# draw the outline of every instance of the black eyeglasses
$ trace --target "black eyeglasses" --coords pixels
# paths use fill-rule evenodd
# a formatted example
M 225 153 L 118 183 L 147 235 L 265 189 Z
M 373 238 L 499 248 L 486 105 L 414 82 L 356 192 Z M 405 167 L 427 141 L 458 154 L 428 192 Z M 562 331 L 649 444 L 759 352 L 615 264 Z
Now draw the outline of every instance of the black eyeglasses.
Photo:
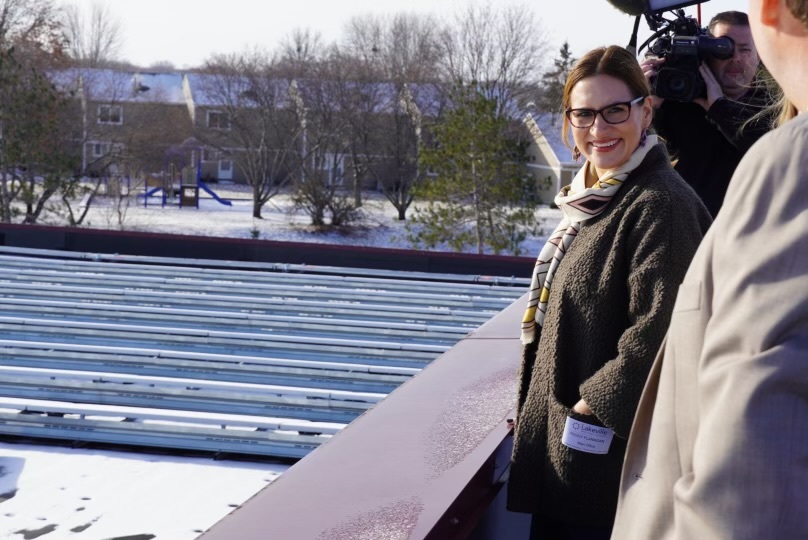
M 645 96 L 640 96 L 631 101 L 614 103 L 598 110 L 585 108 L 567 109 L 565 112 L 567 118 L 572 126 L 578 128 L 590 128 L 594 123 L 599 113 L 608 124 L 619 124 L 625 122 L 630 117 L 631 107 L 645 99 Z

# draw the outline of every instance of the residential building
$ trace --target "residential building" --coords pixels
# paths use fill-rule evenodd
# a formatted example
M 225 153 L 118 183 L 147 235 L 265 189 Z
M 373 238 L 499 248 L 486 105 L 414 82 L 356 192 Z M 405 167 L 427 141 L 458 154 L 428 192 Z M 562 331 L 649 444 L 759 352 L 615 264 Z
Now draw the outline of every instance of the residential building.
M 203 180 L 247 182 L 249 178 L 269 177 L 275 185 L 297 180 L 298 171 L 305 170 L 305 175 L 317 175 L 327 185 L 353 185 L 356 178 L 363 188 L 378 189 L 383 181 L 400 182 L 396 176 L 417 174 L 416 154 L 421 136 L 428 137 L 427 129 L 422 134 L 422 119 L 438 118 L 445 103 L 439 88 L 429 84 L 359 83 L 348 81 L 318 83 L 290 80 L 279 76 L 186 72 L 152 73 L 105 69 L 75 69 L 54 73 L 57 84 L 77 97 L 81 110 L 81 172 L 91 175 L 129 175 L 164 176 L 170 172 L 189 171 Z M 526 128 L 529 142 L 527 169 L 535 180 L 535 189 L 540 201 L 549 205 L 562 186 L 569 183 L 580 165 L 566 156 L 571 153 L 561 139 L 561 116 L 547 113 L 525 115 L 516 108 L 509 114 Z
M 542 203 L 551 204 L 562 187 L 571 183 L 581 164 L 571 158 L 571 146 L 565 145 L 562 135 L 562 116 L 557 113 L 541 113 L 537 114 L 527 113 L 524 118 L 523 122 L 530 135 L 530 144 L 527 151 L 528 155 L 527 169 L 535 179 L 537 195 Z
M 193 134 L 182 89 L 182 75 L 178 73 L 152 73 L 123 71 L 110 69 L 77 69 L 59 71 L 54 76 L 58 85 L 76 96 L 81 108 L 81 172 L 91 175 L 153 174 L 174 167 L 178 169 L 191 164 L 181 144 Z

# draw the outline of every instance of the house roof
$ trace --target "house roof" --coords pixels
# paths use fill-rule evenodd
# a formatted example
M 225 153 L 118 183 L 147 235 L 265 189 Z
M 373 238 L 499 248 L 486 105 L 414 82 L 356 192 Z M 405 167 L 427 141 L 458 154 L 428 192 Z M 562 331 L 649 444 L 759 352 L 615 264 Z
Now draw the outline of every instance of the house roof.
M 189 72 L 184 75 L 187 90 L 194 105 L 205 107 L 224 105 L 224 101 L 244 107 L 254 106 L 254 102 L 244 98 L 251 89 L 251 81 L 245 77 L 232 76 L 232 77 L 206 73 Z M 285 104 L 288 99 L 289 83 L 284 79 L 274 79 L 266 83 L 272 87 L 278 102 Z
M 193 101 L 196 106 L 208 107 L 222 105 L 225 100 L 231 103 L 237 103 L 241 106 L 250 106 L 250 102 L 241 99 L 244 93 L 251 90 L 251 81 L 245 78 L 229 77 L 217 80 L 219 75 L 191 72 L 184 75 Z M 395 84 L 387 82 L 374 83 L 358 82 L 344 82 L 369 96 L 373 106 L 373 113 L 389 113 L 397 108 L 400 96 Z M 310 104 L 320 100 L 327 100 L 330 106 L 338 109 L 340 101 L 337 94 L 342 89 L 335 84 L 328 82 L 320 83 L 310 80 L 301 80 L 296 82 L 299 92 L 304 104 Z M 439 112 L 441 98 L 440 89 L 436 84 L 421 83 L 407 85 L 413 100 L 423 115 L 434 116 Z M 271 88 L 275 94 L 274 102 L 281 107 L 289 106 L 289 95 L 291 80 L 281 78 L 264 80 L 265 90 Z
M 178 73 L 156 73 L 139 72 L 132 74 L 132 87 L 139 89 L 132 99 L 134 101 L 143 101 L 169 103 L 180 105 L 185 105 L 185 98 L 182 86 L 182 74 Z
M 562 134 L 562 116 L 558 113 L 551 113 L 543 112 L 538 114 L 529 113 L 539 128 L 544 138 L 550 146 L 561 164 L 573 164 L 575 163 L 571 156 L 572 137 L 567 136 L 571 146 L 565 146 Z
M 144 102 L 178 104 L 186 104 L 189 98 L 194 106 L 211 107 L 223 105 L 222 92 L 230 103 L 237 103 L 241 107 L 251 107 L 251 101 L 243 99 L 244 94 L 250 91 L 252 82 L 247 78 L 227 77 L 224 83 L 216 83 L 219 75 L 199 72 L 174 72 L 158 73 L 109 69 L 71 68 L 52 72 L 51 77 L 59 88 L 75 92 L 83 87 L 88 100 L 98 102 Z M 401 98 L 400 89 L 393 82 L 360 82 L 342 81 L 370 96 L 374 113 L 390 113 L 398 108 Z M 437 117 L 445 101 L 446 89 L 436 83 L 408 83 L 407 88 L 422 116 Z M 304 102 L 312 103 L 318 99 L 326 99 L 333 107 L 339 107 L 338 90 L 339 86 L 330 82 L 321 83 L 311 80 L 298 80 L 297 85 Z M 265 81 L 276 93 L 275 103 L 281 107 L 288 107 L 290 80 L 282 77 Z M 505 115 L 517 120 L 522 114 L 515 101 L 509 101 L 505 107 Z
M 108 69 L 72 68 L 51 72 L 51 78 L 59 88 L 75 92 L 83 89 L 89 101 L 116 103 L 156 103 L 184 105 L 185 101 L 182 85 L 182 74 L 174 72 L 164 73 L 137 72 Z

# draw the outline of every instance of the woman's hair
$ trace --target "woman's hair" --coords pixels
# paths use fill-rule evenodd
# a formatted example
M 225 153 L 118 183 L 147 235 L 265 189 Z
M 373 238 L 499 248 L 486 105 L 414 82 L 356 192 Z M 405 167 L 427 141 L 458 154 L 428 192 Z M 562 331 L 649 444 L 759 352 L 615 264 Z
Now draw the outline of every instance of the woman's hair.
M 773 103 L 767 108 L 767 112 L 772 115 L 772 127 L 776 128 L 781 126 L 798 115 L 799 112 L 795 105 L 787 98 L 778 85 L 775 84 L 775 91 L 772 92 L 773 97 Z M 808 0 L 786 0 L 786 4 L 792 15 L 808 29 Z
M 570 71 L 566 81 L 562 102 L 563 110 L 570 109 L 570 94 L 575 85 L 583 79 L 596 75 L 609 75 L 624 82 L 634 97 L 647 97 L 650 93 L 648 83 L 637 60 L 633 54 L 623 47 L 612 45 L 614 46 L 596 48 L 583 55 L 575 64 Z M 565 143 L 569 146 L 568 136 L 569 128 L 569 122 L 565 115 L 563 119 L 562 136 Z
M 804 0 L 786 0 L 786 4 L 790 11 L 793 16 L 801 22 L 808 29 L 808 1 Z
M 777 114 L 773 122 L 773 127 L 776 128 L 781 126 L 798 115 L 799 112 L 795 105 L 784 95 L 782 95 L 779 100 L 774 106 Z
M 782 89 L 774 78 L 762 64 L 753 87 L 763 89 L 768 97 L 761 110 L 752 116 L 743 123 L 739 129 L 739 134 L 751 125 L 767 125 L 771 130 L 779 127 L 798 114 L 798 110 L 785 96 Z

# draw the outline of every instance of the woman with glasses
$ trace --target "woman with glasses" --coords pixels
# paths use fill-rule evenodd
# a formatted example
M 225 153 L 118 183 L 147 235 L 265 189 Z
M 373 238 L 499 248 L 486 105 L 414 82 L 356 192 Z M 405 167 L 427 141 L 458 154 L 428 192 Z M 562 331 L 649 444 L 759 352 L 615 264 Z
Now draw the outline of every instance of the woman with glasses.
M 566 111 L 562 132 L 566 141 L 570 132 L 574 143 L 573 156 L 586 160 L 574 180 L 554 198 L 564 217 L 538 256 L 522 328 L 523 353 L 508 500 L 509 509 L 533 514 L 532 539 L 588 539 L 610 538 L 626 442 L 643 386 L 670 319 L 678 287 L 711 218 L 696 194 L 673 169 L 664 146 L 648 130 L 653 116 L 647 82 L 634 55 L 616 46 L 592 50 L 577 62 L 568 76 L 562 101 Z

